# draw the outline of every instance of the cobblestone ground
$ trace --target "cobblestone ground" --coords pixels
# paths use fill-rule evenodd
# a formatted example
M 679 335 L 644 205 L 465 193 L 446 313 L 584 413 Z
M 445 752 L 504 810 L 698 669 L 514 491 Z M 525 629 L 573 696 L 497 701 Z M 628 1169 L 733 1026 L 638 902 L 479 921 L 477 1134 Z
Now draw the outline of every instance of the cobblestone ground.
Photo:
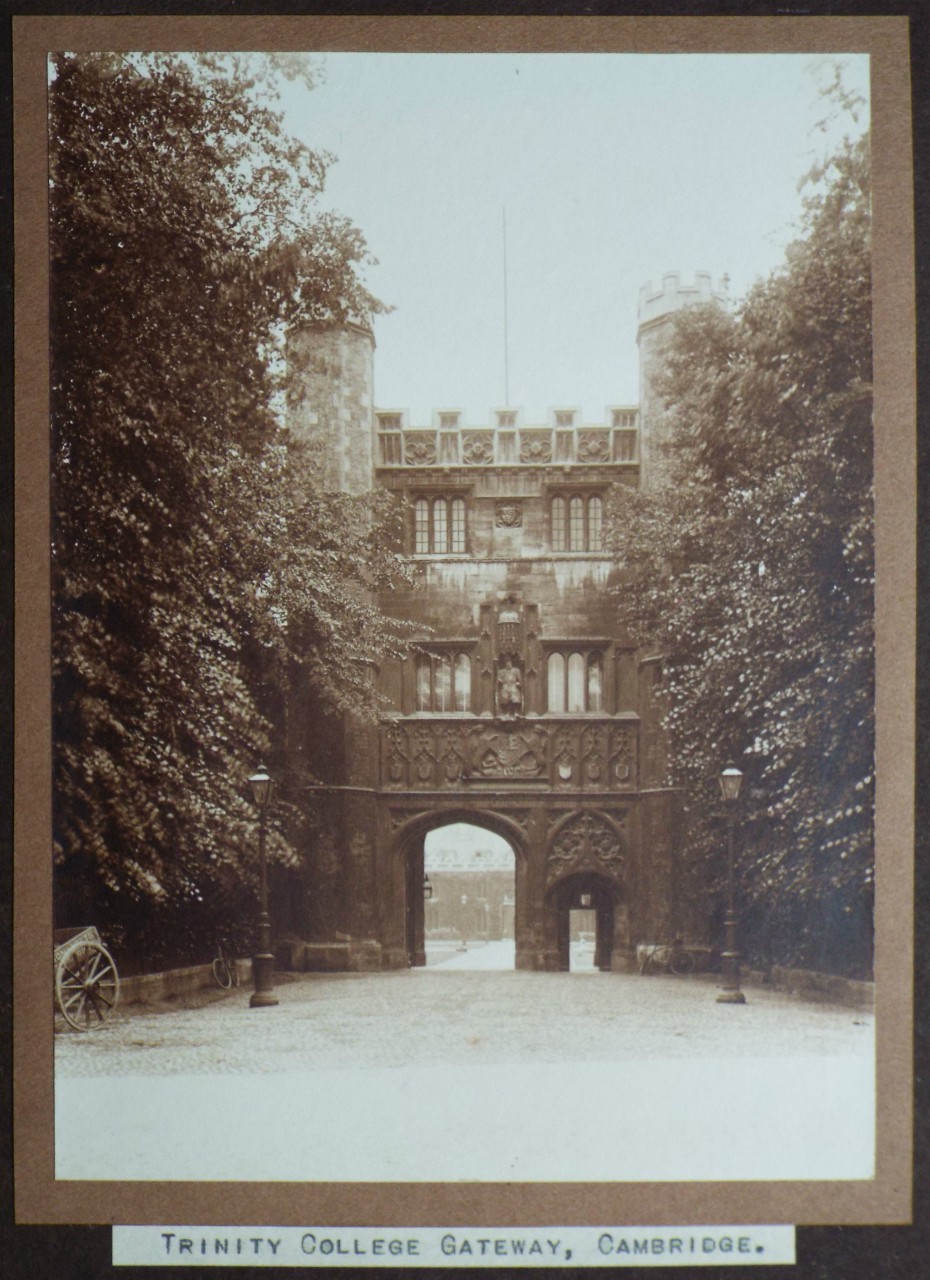
M 125 1010 L 92 1034 L 56 1034 L 56 1070 L 59 1076 L 189 1073 L 287 1072 L 357 1066 L 402 1068 L 406 1066 L 640 1061 L 653 1058 L 840 1056 L 872 1053 L 872 1014 L 802 1001 L 765 989 L 751 988 L 746 1006 L 717 1005 L 714 982 L 698 978 L 604 974 L 593 971 L 562 974 L 496 970 L 494 960 L 507 957 L 507 944 L 472 945 L 465 956 L 452 950 L 423 969 L 372 974 L 276 975 L 277 1008 L 250 1010 L 248 988 L 242 987 L 205 1006 L 156 1012 Z

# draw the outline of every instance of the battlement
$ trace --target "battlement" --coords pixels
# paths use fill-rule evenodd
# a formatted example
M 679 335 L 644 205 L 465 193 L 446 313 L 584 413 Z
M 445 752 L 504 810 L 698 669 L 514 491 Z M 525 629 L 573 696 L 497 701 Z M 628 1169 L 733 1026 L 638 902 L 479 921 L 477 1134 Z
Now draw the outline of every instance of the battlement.
M 695 272 L 694 284 L 682 284 L 679 272 L 663 273 L 661 290 L 654 290 L 651 281 L 647 281 L 640 289 L 638 308 L 638 324 L 640 329 L 666 316 L 691 305 L 714 302 L 724 305 L 728 303 L 729 276 L 723 276 L 717 289 L 713 287 L 711 273 Z
M 376 464 L 381 467 L 519 466 L 634 465 L 638 462 L 639 409 L 636 405 L 608 406 L 604 423 L 582 424 L 577 409 L 562 408 L 550 410 L 547 423 L 532 425 L 524 423 L 522 410 L 511 408 L 494 410 L 491 426 L 465 426 L 461 410 L 436 410 L 430 426 L 411 427 L 405 410 L 375 409 L 379 457 Z

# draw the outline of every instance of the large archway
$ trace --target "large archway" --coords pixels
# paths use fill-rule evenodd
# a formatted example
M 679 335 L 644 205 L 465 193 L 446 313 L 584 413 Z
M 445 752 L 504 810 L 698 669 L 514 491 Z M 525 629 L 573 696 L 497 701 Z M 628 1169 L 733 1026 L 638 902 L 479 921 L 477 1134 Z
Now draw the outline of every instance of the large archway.
M 430 830 L 425 837 L 425 940 L 426 964 L 461 968 L 512 969 L 515 963 L 515 855 L 511 844 L 498 834 L 470 823 L 454 823 Z
M 395 848 L 404 890 L 404 932 L 407 964 L 415 968 L 437 960 L 438 951 L 449 951 L 449 946 L 431 948 L 434 954 L 428 956 L 427 941 L 475 949 L 479 944 L 487 949 L 494 943 L 495 962 L 486 967 L 514 967 L 514 942 L 523 904 L 526 855 L 521 832 L 513 823 L 498 814 L 460 810 L 448 810 L 419 815 L 400 832 Z

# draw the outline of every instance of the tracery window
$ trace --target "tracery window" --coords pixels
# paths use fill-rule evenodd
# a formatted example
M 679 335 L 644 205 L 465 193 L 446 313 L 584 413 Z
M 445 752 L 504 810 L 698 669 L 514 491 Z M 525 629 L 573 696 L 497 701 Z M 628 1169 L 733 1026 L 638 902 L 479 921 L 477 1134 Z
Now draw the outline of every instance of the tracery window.
M 448 712 L 452 711 L 465 712 L 471 710 L 471 659 L 468 653 L 451 651 L 438 653 L 420 653 L 416 659 L 416 711 Z
M 464 554 L 466 550 L 466 503 L 461 497 L 450 498 L 443 496 L 430 499 L 421 496 L 414 502 L 414 554 Z
M 550 652 L 547 664 L 547 705 L 550 712 L 575 714 L 602 711 L 604 707 L 603 655 L 600 650 L 587 650 L 574 649 Z
M 600 495 L 575 494 L 570 496 L 556 495 L 550 502 L 550 543 L 553 551 L 598 552 L 603 551 L 603 501 Z

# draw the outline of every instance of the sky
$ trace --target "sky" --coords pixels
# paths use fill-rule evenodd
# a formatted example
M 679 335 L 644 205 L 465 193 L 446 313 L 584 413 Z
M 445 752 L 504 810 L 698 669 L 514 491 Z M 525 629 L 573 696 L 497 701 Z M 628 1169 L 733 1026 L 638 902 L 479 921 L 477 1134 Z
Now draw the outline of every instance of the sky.
M 520 407 L 524 422 L 545 422 L 550 408 L 577 408 L 583 422 L 604 422 L 606 406 L 638 403 L 637 303 L 641 286 L 677 269 L 686 282 L 699 270 L 711 272 L 715 285 L 726 273 L 733 299 L 781 264 L 786 244 L 797 234 L 802 197 L 798 181 L 844 134 L 861 128 L 846 117 L 817 128 L 831 108 L 819 92 L 832 78 L 829 59 L 807 55 L 477 54 L 326 54 L 322 84 L 311 91 L 289 84 L 282 98 L 288 128 L 313 147 L 335 154 L 323 203 L 355 221 L 379 263 L 366 273 L 370 290 L 395 310 L 376 319 L 375 396 L 377 407 L 407 410 L 410 425 L 430 425 L 434 409 L 459 409 L 470 426 L 489 423 L 493 408 Z M 868 56 L 843 54 L 845 85 L 868 95 Z

